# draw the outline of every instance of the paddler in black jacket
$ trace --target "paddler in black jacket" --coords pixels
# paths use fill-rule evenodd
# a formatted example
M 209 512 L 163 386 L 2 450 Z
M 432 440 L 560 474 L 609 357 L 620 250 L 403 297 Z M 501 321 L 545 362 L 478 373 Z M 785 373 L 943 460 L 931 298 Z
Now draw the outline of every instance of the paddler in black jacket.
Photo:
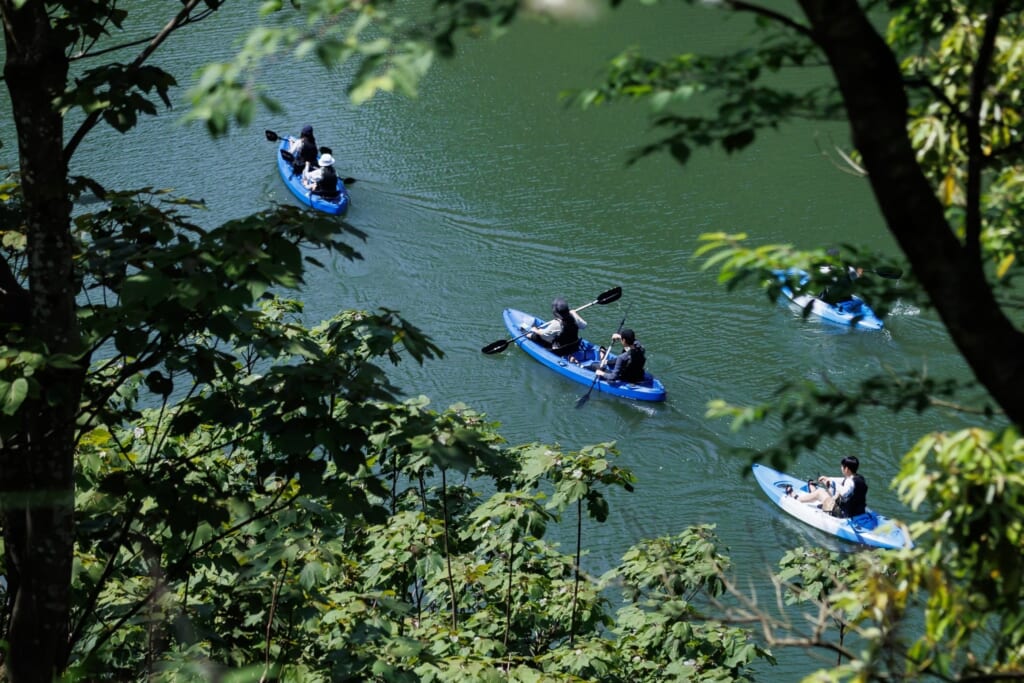
M 537 343 L 550 348 L 552 352 L 561 357 L 567 356 L 576 352 L 579 348 L 579 330 L 584 329 L 587 325 L 586 321 L 574 310 L 570 309 L 565 298 L 557 296 L 552 303 L 552 310 L 553 318 L 539 326 L 531 326 L 529 338 Z
M 636 342 L 635 333 L 631 328 L 623 328 L 620 333 L 613 334 L 612 341 L 622 340 L 623 351 L 617 355 L 614 364 L 610 367 L 596 371 L 596 374 L 606 381 L 618 381 L 632 383 L 638 383 L 644 380 L 644 370 L 646 359 L 645 349 L 642 345 Z

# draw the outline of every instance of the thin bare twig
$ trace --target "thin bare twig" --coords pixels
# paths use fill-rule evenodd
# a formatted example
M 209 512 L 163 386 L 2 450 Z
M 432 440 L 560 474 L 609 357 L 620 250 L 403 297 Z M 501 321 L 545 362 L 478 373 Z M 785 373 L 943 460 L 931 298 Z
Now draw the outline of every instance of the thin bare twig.
M 282 569 L 273 590 L 267 622 L 265 636 L 265 665 L 263 673 L 261 676 L 260 683 L 265 683 L 270 669 L 270 661 L 271 639 L 273 628 L 273 621 L 275 616 L 279 593 L 288 569 L 288 562 L 284 561 Z
M 809 27 L 799 23 L 787 16 L 774 10 L 742 0 L 726 0 L 724 4 L 737 11 L 741 11 L 750 12 L 772 20 L 794 30 L 804 36 L 811 37 L 812 33 Z

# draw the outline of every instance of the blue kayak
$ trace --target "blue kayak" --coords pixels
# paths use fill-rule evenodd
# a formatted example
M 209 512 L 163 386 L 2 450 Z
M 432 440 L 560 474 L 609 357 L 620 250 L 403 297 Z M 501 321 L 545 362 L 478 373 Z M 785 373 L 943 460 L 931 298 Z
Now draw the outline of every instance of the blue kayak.
M 783 285 L 781 289 L 782 294 L 791 305 L 829 322 L 858 329 L 869 330 L 879 330 L 883 328 L 883 322 L 864 300 L 854 295 L 848 300 L 834 304 L 830 304 L 819 298 L 805 293 L 797 294 L 787 285 Z M 810 279 L 806 271 L 791 269 L 787 271 L 776 270 L 772 272 L 783 283 L 789 275 L 789 278 L 798 277 L 801 284 L 806 284 Z
M 587 387 L 594 385 L 594 391 L 642 401 L 665 401 L 666 392 L 662 383 L 646 371 L 644 382 L 634 383 L 599 380 L 595 382 L 596 374 L 589 366 L 598 364 L 600 357 L 600 348 L 587 340 L 581 338 L 580 349 L 569 357 L 559 357 L 544 346 L 523 337 L 515 340 L 516 344 L 529 355 L 547 367 Z M 513 309 L 504 309 L 503 319 L 510 334 L 517 338 L 532 326 L 542 324 L 544 321 L 526 313 Z M 616 355 L 609 352 L 607 364 L 613 364 Z
M 290 160 L 285 159 L 283 152 L 287 152 L 290 142 L 288 138 L 282 138 L 277 153 L 277 163 L 280 174 L 289 190 L 305 205 L 325 213 L 333 215 L 340 215 L 346 212 L 350 202 L 350 198 L 342 178 L 337 179 L 338 195 L 330 198 L 316 195 L 302 185 L 301 178 L 301 173 L 294 173 Z
M 807 482 L 779 472 L 759 464 L 753 464 L 753 473 L 758 483 L 771 500 L 786 512 L 808 525 L 845 540 L 873 547 L 893 549 L 914 547 L 905 526 L 868 508 L 865 513 L 848 519 L 835 517 L 821 509 L 818 502 L 801 502 L 785 495 L 785 486 L 792 486 L 795 493 L 807 493 L 808 487 Z

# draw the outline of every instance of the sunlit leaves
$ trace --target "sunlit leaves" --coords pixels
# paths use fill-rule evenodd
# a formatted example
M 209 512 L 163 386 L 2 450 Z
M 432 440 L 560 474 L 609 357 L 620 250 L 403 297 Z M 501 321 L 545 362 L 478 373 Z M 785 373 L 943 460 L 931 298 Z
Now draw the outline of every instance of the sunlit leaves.
M 77 586 L 98 596 L 95 607 L 108 621 L 152 600 L 151 612 L 178 624 L 169 643 L 195 630 L 218 633 L 203 655 L 215 659 L 228 653 L 237 667 L 262 659 L 269 633 L 273 661 L 285 677 L 312 674 L 364 678 L 373 674 L 443 680 L 451 670 L 475 671 L 475 681 L 498 677 L 510 659 L 518 663 L 515 680 L 548 680 L 570 670 L 585 678 L 629 671 L 639 680 L 658 681 L 667 669 L 692 672 L 696 680 L 743 680 L 746 667 L 765 653 L 749 643 L 741 630 L 691 621 L 679 597 L 719 591 L 721 570 L 727 566 L 708 530 L 688 532 L 665 544 L 645 545 L 624 559 L 627 582 L 642 585 L 652 612 L 621 611 L 621 629 L 614 640 L 601 635 L 613 622 L 597 583 L 586 579 L 578 592 L 578 645 L 568 649 L 573 563 L 542 540 L 549 525 L 559 521 L 539 489 L 513 490 L 487 498 L 471 497 L 451 508 L 452 557 L 445 558 L 439 496 L 445 493 L 411 450 L 401 476 L 420 481 L 412 497 L 395 489 L 397 511 L 377 524 L 333 503 L 341 496 L 319 494 L 306 473 L 290 482 L 279 475 L 253 480 L 246 462 L 270 455 L 246 433 L 247 424 L 205 426 L 185 436 L 161 436 L 161 411 L 151 411 L 137 427 L 116 432 L 95 429 L 80 440 L 80 474 L 85 480 L 79 500 L 82 555 L 76 570 Z M 591 483 L 630 485 L 631 476 L 609 464 L 607 446 L 570 454 L 539 447 L 529 450 L 531 458 L 547 457 L 552 471 L 522 478 L 545 489 L 562 486 L 567 497 L 585 469 Z M 123 624 L 115 638 L 94 652 L 95 662 L 133 662 L 147 647 L 145 623 Z M 432 417 L 466 421 L 482 431 L 472 442 L 495 443 L 484 422 L 466 410 Z M 448 561 L 459 598 L 460 628 L 453 632 L 448 621 Z M 406 413 L 411 425 L 430 416 L 423 401 L 410 401 L 406 408 L 393 404 L 389 412 Z M 186 672 L 184 641 L 161 657 L 168 671 Z M 362 483 L 328 466 L 320 472 L 336 488 L 353 489 Z M 384 438 L 371 449 L 373 461 L 392 462 L 387 453 L 401 440 Z M 100 622 L 87 628 L 83 647 L 103 643 Z M 162 566 L 159 601 L 150 576 L 153 566 Z M 117 572 L 105 580 L 101 570 L 112 552 Z M 149 540 L 146 529 L 163 529 L 159 546 Z M 125 535 L 118 531 L 118 517 L 134 530 Z M 230 441 L 239 445 L 229 452 L 217 445 Z
M 542 465 L 556 486 L 548 507 L 562 511 L 570 505 L 585 500 L 590 516 L 602 523 L 607 518 L 608 507 L 603 495 L 594 485 L 619 486 L 631 492 L 636 478 L 629 470 L 612 465 L 606 456 L 617 453 L 611 449 L 611 443 L 585 447 L 580 452 L 563 453 L 553 457 L 543 452 L 533 456 L 547 463 Z
M 769 244 L 750 247 L 746 233 L 732 234 L 718 232 L 699 235 L 700 245 L 694 254 L 693 259 L 703 259 L 702 270 L 715 268 L 719 271 L 718 280 L 731 290 L 751 281 L 763 288 L 771 301 L 776 301 L 785 283 L 796 293 L 817 293 L 834 282 L 834 272 L 841 272 L 852 266 L 863 270 L 856 282 L 858 295 L 869 303 L 879 316 L 884 317 L 897 300 L 916 303 L 921 294 L 918 289 L 903 282 L 913 282 L 909 275 L 891 258 L 844 243 L 824 248 L 801 250 L 789 244 Z M 777 271 L 786 271 L 794 268 L 806 272 L 807 280 L 791 277 L 784 283 L 777 275 Z
M 1024 13 L 1011 9 L 1003 18 L 984 76 L 986 87 L 975 94 L 975 61 L 979 56 L 988 15 L 966 2 L 956 2 L 941 8 L 917 6 L 909 2 L 892 16 L 887 38 L 903 56 L 902 66 L 908 86 L 912 89 L 909 131 L 919 162 L 947 206 L 963 209 L 968 199 L 966 191 L 970 150 L 968 120 L 977 116 L 981 148 L 972 152 L 982 157 L 984 175 L 980 209 L 983 217 L 983 245 L 998 269 L 999 279 L 1017 268 L 1010 258 L 1021 248 L 1018 223 L 1013 213 L 1007 213 L 1005 207 L 1021 197 L 1019 178 L 1021 164 L 1019 132 L 1024 112 L 1024 71 L 1020 68 L 1024 51 Z M 952 211 L 947 215 L 955 227 L 963 226 L 963 211 Z M 924 36 L 930 37 L 928 50 L 918 48 Z M 977 96 L 978 110 L 970 111 L 972 96 Z M 1006 239 L 1007 228 L 1015 235 L 1011 241 Z
M 547 511 L 541 503 L 542 494 L 527 495 L 521 492 L 509 492 L 496 494 L 483 502 L 470 513 L 469 518 L 471 525 L 466 529 L 467 539 L 479 548 L 494 551 L 508 550 L 524 539 L 541 539 L 545 534 L 548 524 L 556 518 L 553 514 Z
M 788 604 L 796 604 L 809 601 L 827 601 L 830 596 L 846 588 L 850 573 L 854 567 L 853 556 L 845 556 L 818 548 L 800 548 L 785 553 L 779 563 L 780 570 L 776 576 L 787 588 L 784 598 Z
M 724 588 L 721 578 L 730 565 L 729 559 L 719 553 L 713 526 L 703 525 L 689 528 L 676 536 L 652 539 L 631 549 L 623 556 L 621 566 L 602 577 L 604 582 L 619 586 L 626 598 L 632 602 L 645 601 L 665 596 L 688 599 L 702 590 L 709 596 L 722 595 Z
M 690 528 L 675 536 L 654 539 L 632 548 L 623 557 L 620 566 L 606 573 L 602 580 L 607 586 L 620 588 L 629 604 L 618 611 L 614 629 L 626 678 L 641 681 L 665 681 L 666 671 L 682 680 L 704 681 L 727 680 L 748 680 L 750 666 L 758 659 L 771 659 L 766 651 L 750 641 L 742 629 L 720 625 L 702 613 L 709 600 L 724 593 L 724 578 L 730 563 L 719 551 L 712 526 L 703 525 Z
M 905 501 L 917 508 L 927 503 L 933 510 L 926 532 L 938 540 L 932 547 L 930 561 L 955 573 L 958 579 L 968 581 L 966 589 L 975 600 L 984 598 L 987 608 L 996 611 L 1015 609 L 1022 591 L 1024 578 L 1018 559 L 1024 551 L 1024 522 L 1018 511 L 1024 507 L 1024 477 L 1021 473 L 1024 460 L 1024 442 L 1014 430 L 1008 430 L 1000 434 L 974 429 L 948 435 L 938 434 L 925 437 L 905 457 L 901 471 L 900 492 Z
M 17 410 L 28 395 L 29 387 L 28 381 L 24 377 L 20 377 L 10 382 L 0 380 L 0 408 L 5 415 L 13 415 Z
M 520 4 L 506 1 L 437 3 L 430 14 L 409 10 L 413 17 L 391 11 L 387 3 L 328 0 L 307 0 L 301 3 L 263 2 L 258 11 L 267 21 L 252 31 L 238 55 L 230 62 L 207 65 L 202 71 L 199 82 L 190 92 L 193 107 L 186 117 L 203 122 L 214 135 L 224 134 L 233 123 L 246 125 L 260 104 L 273 108 L 280 106 L 260 89 L 257 76 L 262 61 L 280 54 L 290 54 L 296 61 L 314 57 L 333 73 L 345 73 L 350 76 L 343 85 L 353 103 L 364 103 L 381 92 L 416 96 L 421 81 L 438 55 L 445 57 L 455 54 L 455 34 L 463 30 L 477 35 L 498 31 L 516 15 Z

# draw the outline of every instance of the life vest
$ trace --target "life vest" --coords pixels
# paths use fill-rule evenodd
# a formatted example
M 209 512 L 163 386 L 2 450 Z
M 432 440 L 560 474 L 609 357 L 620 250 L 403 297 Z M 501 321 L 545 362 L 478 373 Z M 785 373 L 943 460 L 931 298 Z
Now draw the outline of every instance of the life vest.
M 552 351 L 561 356 L 566 356 L 578 350 L 579 346 L 579 327 L 571 313 L 564 316 L 561 320 L 562 324 L 560 333 L 553 340 L 551 346 Z
M 624 382 L 635 383 L 644 381 L 644 369 L 646 360 L 645 349 L 641 344 L 635 343 L 629 351 L 625 352 L 625 357 L 619 370 L 617 379 Z
M 301 172 L 305 167 L 307 160 L 310 164 L 311 168 L 316 168 L 318 165 L 318 150 L 315 141 L 305 137 L 301 139 L 301 145 L 294 155 L 293 167 L 297 172 Z
M 854 280 L 858 277 L 856 269 L 849 267 L 839 275 L 833 275 L 832 283 L 822 291 L 820 298 L 830 305 L 836 305 L 843 302 L 849 301 L 853 296 L 855 287 Z
M 847 496 L 839 499 L 837 505 L 842 517 L 848 518 L 857 516 L 866 513 L 866 499 L 868 487 L 864 478 L 858 474 L 854 474 L 852 478 L 853 482 L 853 488 Z
M 337 185 L 338 178 L 333 166 L 326 166 L 321 169 L 321 175 L 313 190 L 314 194 L 327 197 L 337 196 L 338 192 Z

